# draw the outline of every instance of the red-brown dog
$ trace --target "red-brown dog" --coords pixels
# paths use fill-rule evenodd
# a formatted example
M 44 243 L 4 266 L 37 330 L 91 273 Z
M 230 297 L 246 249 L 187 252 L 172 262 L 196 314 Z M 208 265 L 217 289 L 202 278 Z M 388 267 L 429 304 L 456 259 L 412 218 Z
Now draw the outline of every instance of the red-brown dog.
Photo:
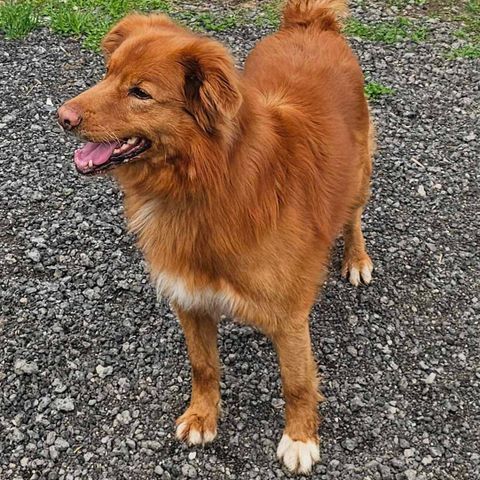
M 169 297 L 184 330 L 192 368 L 192 393 L 190 406 L 177 421 L 177 438 L 194 445 L 215 439 L 220 402 L 217 321 L 222 313 L 258 328 L 271 338 L 278 354 L 286 406 L 286 427 L 277 452 L 289 470 L 306 473 L 319 458 L 317 405 L 321 398 L 309 334 L 308 314 L 326 275 L 330 249 L 342 228 L 345 240 L 344 273 L 354 285 L 371 280 L 372 262 L 367 254 L 361 229 L 361 215 L 368 197 L 374 144 L 362 73 L 354 55 L 340 33 L 337 16 L 347 12 L 344 0 L 289 0 L 285 7 L 280 31 L 262 41 L 249 56 L 243 72 L 238 72 L 228 51 L 215 40 L 191 33 L 162 15 L 129 15 L 114 27 L 103 41 L 108 73 L 99 84 L 64 104 L 58 111 L 60 124 L 89 143 L 74 153 L 77 170 L 84 175 L 110 171 L 124 190 L 126 217 L 151 268 L 151 275 L 160 295 Z

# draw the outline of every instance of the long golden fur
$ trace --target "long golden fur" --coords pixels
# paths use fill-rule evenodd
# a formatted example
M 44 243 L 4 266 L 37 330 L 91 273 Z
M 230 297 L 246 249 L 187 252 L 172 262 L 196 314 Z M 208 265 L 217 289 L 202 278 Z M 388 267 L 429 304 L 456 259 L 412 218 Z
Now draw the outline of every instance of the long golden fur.
M 169 297 L 184 330 L 192 367 L 192 394 L 190 406 L 177 422 L 177 437 L 190 443 L 204 443 L 215 439 L 220 400 L 218 355 L 216 341 L 218 319 L 222 313 L 258 328 L 271 338 L 278 354 L 286 406 L 286 425 L 277 453 L 290 470 L 306 473 L 318 459 L 318 382 L 315 362 L 311 351 L 308 315 L 326 275 L 330 249 L 338 234 L 344 231 L 345 249 L 343 272 L 354 284 L 370 282 L 372 265 L 365 249 L 360 220 L 369 192 L 374 137 L 363 89 L 363 76 L 355 56 L 341 34 L 337 14 L 347 13 L 344 0 L 289 0 L 286 5 L 281 30 L 261 41 L 249 55 L 243 72 L 237 71 L 227 50 L 215 40 L 194 34 L 161 15 L 129 15 L 114 27 L 103 41 L 108 71 L 102 82 L 66 103 L 59 111 L 60 121 L 73 114 L 76 123 L 68 125 L 82 138 L 98 143 L 135 136 L 148 139 L 152 146 L 132 161 L 111 171 L 125 193 L 125 215 L 149 264 L 159 294 Z M 132 98 L 132 86 L 141 87 L 151 98 Z

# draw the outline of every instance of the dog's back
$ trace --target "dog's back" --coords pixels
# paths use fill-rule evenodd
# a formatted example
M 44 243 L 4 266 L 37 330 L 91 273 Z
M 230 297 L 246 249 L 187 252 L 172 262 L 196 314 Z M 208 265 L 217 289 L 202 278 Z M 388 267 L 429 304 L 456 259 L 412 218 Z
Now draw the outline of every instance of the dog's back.
M 305 188 L 312 182 L 312 190 L 317 199 L 311 198 L 313 210 L 322 211 L 322 232 L 331 241 L 346 220 L 359 197 L 363 197 L 364 171 L 370 172 L 370 153 L 368 144 L 369 120 L 368 106 L 365 98 L 363 74 L 354 54 L 341 34 L 337 15 L 347 13 L 346 3 L 338 0 L 320 0 L 298 1 L 288 1 L 284 10 L 282 26 L 279 31 L 260 42 L 248 57 L 245 67 L 245 79 L 251 87 L 259 92 L 261 101 L 265 103 L 277 122 L 277 129 L 285 143 L 283 151 L 287 152 L 292 149 L 305 152 L 299 157 L 278 159 L 285 162 L 293 162 L 291 168 L 300 167 L 303 173 L 307 173 Z

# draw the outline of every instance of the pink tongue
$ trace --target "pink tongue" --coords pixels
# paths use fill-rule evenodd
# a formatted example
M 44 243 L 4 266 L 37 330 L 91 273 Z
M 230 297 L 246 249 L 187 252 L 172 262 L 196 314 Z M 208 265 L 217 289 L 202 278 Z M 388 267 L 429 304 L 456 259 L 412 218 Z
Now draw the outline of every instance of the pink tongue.
M 76 150 L 74 156 L 74 161 L 77 167 L 81 170 L 90 170 L 89 163 L 95 166 L 99 166 L 105 164 L 113 153 L 114 149 L 120 146 L 119 142 L 101 143 L 95 143 L 89 142 L 81 148 Z

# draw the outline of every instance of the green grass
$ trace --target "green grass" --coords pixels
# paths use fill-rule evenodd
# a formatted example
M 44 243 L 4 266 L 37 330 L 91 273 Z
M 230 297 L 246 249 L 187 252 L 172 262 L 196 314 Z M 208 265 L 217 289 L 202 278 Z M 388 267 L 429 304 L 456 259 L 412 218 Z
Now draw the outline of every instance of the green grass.
M 182 23 L 191 28 L 202 31 L 222 32 L 236 26 L 240 21 L 240 17 L 239 13 L 232 13 L 224 16 L 213 14 L 209 12 L 198 12 L 185 10 L 187 11 L 174 12 L 174 17 Z
M 238 20 L 236 15 L 232 14 L 225 16 L 216 16 L 209 13 L 200 13 L 196 18 L 196 23 L 201 30 L 220 32 L 224 31 L 236 26 Z
M 349 36 L 377 42 L 391 43 L 396 43 L 400 41 L 411 40 L 415 42 L 420 42 L 425 40 L 428 35 L 428 30 L 424 27 L 416 27 L 411 20 L 401 17 L 392 22 L 386 22 L 374 24 L 365 24 L 356 19 L 349 19 L 346 23 L 344 30 L 345 34 Z
M 258 15 L 255 18 L 255 24 L 260 27 L 278 28 L 280 24 L 281 20 L 281 12 L 282 0 L 268 0 L 270 1 L 262 2 Z
M 466 45 L 452 49 L 447 56 L 449 59 L 462 58 L 480 58 L 480 0 L 470 0 L 466 5 L 464 11 L 457 19 L 462 22 L 463 26 L 454 33 L 455 36 L 466 41 Z
M 94 50 L 98 50 L 101 40 L 114 23 L 131 11 L 168 11 L 169 5 L 166 1 L 150 0 L 65 0 L 61 2 L 57 0 L 48 0 L 44 5 L 42 13 L 50 19 L 49 26 L 55 32 L 67 36 L 83 36 L 85 47 Z
M 23 37 L 39 26 L 39 22 L 37 5 L 32 2 L 18 2 L 8 1 L 1 5 L 0 6 L 0 31 L 3 31 L 8 39 L 14 39 Z
M 480 35 L 480 0 L 470 0 L 467 4 L 465 11 L 464 20 L 466 24 L 468 30 L 475 32 L 478 35 Z
M 449 59 L 464 58 L 480 58 L 480 44 L 472 45 L 473 44 L 468 44 L 464 46 L 452 49 L 447 56 Z
M 391 95 L 395 93 L 393 89 L 389 87 L 383 85 L 376 82 L 368 82 L 365 86 L 364 90 L 366 95 L 368 99 L 373 101 L 377 99 L 382 96 Z
M 417 7 L 422 6 L 426 4 L 428 0 L 387 0 L 387 4 L 391 6 L 394 6 L 398 8 L 404 8 L 409 6 L 413 6 Z
M 36 28 L 43 25 L 49 27 L 53 32 L 66 36 L 82 37 L 84 47 L 94 50 L 98 50 L 102 38 L 114 23 L 131 11 L 150 12 L 158 11 L 170 13 L 176 19 L 190 27 L 202 31 L 221 32 L 229 29 L 244 21 L 245 13 L 240 8 L 227 14 L 214 14 L 208 11 L 200 11 L 192 9 L 173 9 L 176 2 L 167 0 L 8 0 L 3 6 L 0 1 L 0 31 L 5 32 L 7 38 L 21 38 Z M 264 7 L 266 12 L 270 12 L 270 1 Z
M 83 37 L 84 46 L 94 50 L 98 50 L 101 39 L 114 23 L 131 11 L 169 11 L 169 3 L 164 0 L 20 0 L 14 1 L 10 0 L 0 6 L 0 30 L 5 32 L 7 38 L 21 38 L 37 27 L 43 25 L 50 27 L 54 32 L 67 36 Z

